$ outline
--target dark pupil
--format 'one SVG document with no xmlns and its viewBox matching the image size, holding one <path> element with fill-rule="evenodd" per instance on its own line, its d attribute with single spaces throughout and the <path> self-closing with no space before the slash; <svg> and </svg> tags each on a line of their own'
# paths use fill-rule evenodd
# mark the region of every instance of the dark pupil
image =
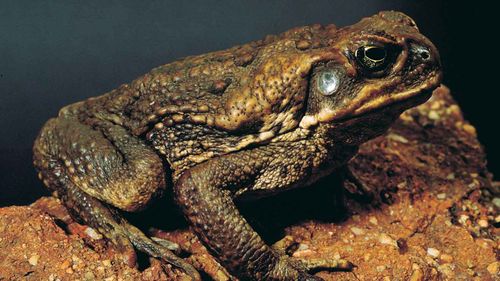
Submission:
<svg viewBox="0 0 500 281">
<path fill-rule="evenodd" d="M 386 52 L 384 48 L 374 47 L 370 47 L 366 49 L 365 50 L 365 56 L 369 59 L 376 61 L 380 61 L 386 58 Z"/>
<path fill-rule="evenodd" d="M 357 49 L 355 55 L 357 60 L 360 64 L 365 70 L 369 70 L 371 72 L 376 72 L 384 69 L 387 65 L 387 52 L 386 48 L 372 45 L 364 46 Z"/>
</svg>

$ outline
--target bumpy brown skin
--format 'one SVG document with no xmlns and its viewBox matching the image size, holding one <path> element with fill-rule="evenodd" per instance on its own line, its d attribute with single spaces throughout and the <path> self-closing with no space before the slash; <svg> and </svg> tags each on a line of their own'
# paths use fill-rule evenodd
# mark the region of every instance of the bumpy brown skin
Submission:
<svg viewBox="0 0 500 281">
<path fill-rule="evenodd" d="M 200 279 L 196 271 L 164 246 L 152 241 L 122 218 L 117 210 L 134 211 L 144 208 L 167 187 L 173 187 L 177 202 L 200 239 L 231 273 L 239 277 L 260 280 L 316 280 L 320 278 L 308 275 L 302 265 L 268 247 L 235 208 L 233 199 L 244 196 L 265 196 L 295 187 L 308 185 L 346 163 L 355 153 L 359 144 L 384 132 L 403 110 L 423 102 L 440 82 L 440 65 L 437 50 L 418 30 L 410 18 L 398 12 L 383 12 L 340 30 L 332 25 L 324 26 L 316 25 L 296 28 L 281 34 L 222 51 L 186 58 L 154 69 L 149 73 L 107 94 L 65 107 L 44 126 L 34 145 L 34 162 L 45 185 L 56 193 L 80 218 L 100 231 L 126 253 L 130 265 L 135 263 L 132 246 L 153 256 L 162 258 L 186 271 L 195 279 Z M 363 67 L 356 55 L 357 48 L 374 44 L 386 47 L 388 64 L 376 73 Z M 332 95 L 323 95 L 317 88 L 317 74 L 329 69 L 337 69 L 341 79 L 339 91 Z"/>
</svg>

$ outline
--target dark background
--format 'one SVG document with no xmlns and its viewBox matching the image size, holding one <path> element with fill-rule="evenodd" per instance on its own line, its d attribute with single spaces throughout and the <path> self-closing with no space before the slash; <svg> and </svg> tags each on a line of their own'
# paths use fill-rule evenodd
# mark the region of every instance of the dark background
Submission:
<svg viewBox="0 0 500 281">
<path fill-rule="evenodd" d="M 496 44 L 489 38 L 498 37 L 493 25 L 486 25 L 485 20 L 492 19 L 485 11 L 493 9 L 479 3 L 464 5 L 456 1 L 373 1 L 366 1 L 212 1 L 92 1 L 79 2 L 63 1 L 0 1 L 0 205 L 21 204 L 29 203 L 46 191 L 37 179 L 31 163 L 31 147 L 36 134 L 47 119 L 57 114 L 58 109 L 67 104 L 104 93 L 145 73 L 152 68 L 182 57 L 222 49 L 261 38 L 267 34 L 279 33 L 296 26 L 318 23 L 334 23 L 340 26 L 348 25 L 381 10 L 400 10 L 414 18 L 423 33 L 433 41 L 440 51 L 445 74 L 445 81 L 461 105 L 466 117 L 478 130 L 480 141 L 486 146 L 490 171 L 498 174 L 500 165 L 498 138 L 495 132 L 499 118 L 493 87 L 498 71 L 489 71 L 487 67 L 497 65 L 492 61 L 498 57 Z"/>
</svg>

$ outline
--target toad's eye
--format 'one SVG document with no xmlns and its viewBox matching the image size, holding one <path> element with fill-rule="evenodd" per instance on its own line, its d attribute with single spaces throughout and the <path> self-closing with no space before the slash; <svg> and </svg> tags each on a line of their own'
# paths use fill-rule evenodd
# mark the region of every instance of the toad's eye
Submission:
<svg viewBox="0 0 500 281">
<path fill-rule="evenodd" d="M 320 72 L 317 77 L 317 89 L 324 95 L 331 95 L 336 92 L 339 88 L 340 82 L 340 76 L 338 72 L 334 70 L 327 70 Z"/>
<path fill-rule="evenodd" d="M 372 72 L 376 72 L 384 69 L 387 65 L 388 61 L 387 56 L 388 56 L 386 48 L 381 46 L 370 45 L 360 47 L 356 50 L 355 55 L 356 59 L 363 69 Z"/>
</svg>

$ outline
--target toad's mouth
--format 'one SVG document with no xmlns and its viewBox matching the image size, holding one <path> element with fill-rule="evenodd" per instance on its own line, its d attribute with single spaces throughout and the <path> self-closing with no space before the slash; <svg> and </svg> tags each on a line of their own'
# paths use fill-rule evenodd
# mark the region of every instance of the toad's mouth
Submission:
<svg viewBox="0 0 500 281">
<path fill-rule="evenodd" d="M 434 91 L 439 86 L 435 86 L 432 88 L 426 89 L 422 89 L 415 95 L 411 96 L 407 98 L 385 104 L 377 108 L 365 111 L 359 114 L 345 116 L 337 119 L 335 119 L 335 123 L 340 124 L 351 122 L 356 120 L 361 119 L 369 115 L 375 115 L 380 112 L 389 112 L 389 114 L 393 113 L 397 114 L 396 117 L 401 113 L 406 110 L 424 103 L 431 97 Z"/>
<path fill-rule="evenodd" d="M 351 101 L 349 106 L 338 110 L 324 109 L 314 115 L 307 115 L 303 117 L 300 123 L 300 127 L 307 128 L 318 123 L 332 123 L 330 122 L 340 123 L 366 115 L 375 112 L 386 110 L 390 108 L 400 112 L 423 103 L 431 97 L 433 91 L 438 88 L 441 82 L 441 73 L 438 72 L 424 84 L 420 87 L 395 94 L 391 94 L 381 95 L 379 90 L 375 88 L 365 88 L 356 98 Z"/>
</svg>

